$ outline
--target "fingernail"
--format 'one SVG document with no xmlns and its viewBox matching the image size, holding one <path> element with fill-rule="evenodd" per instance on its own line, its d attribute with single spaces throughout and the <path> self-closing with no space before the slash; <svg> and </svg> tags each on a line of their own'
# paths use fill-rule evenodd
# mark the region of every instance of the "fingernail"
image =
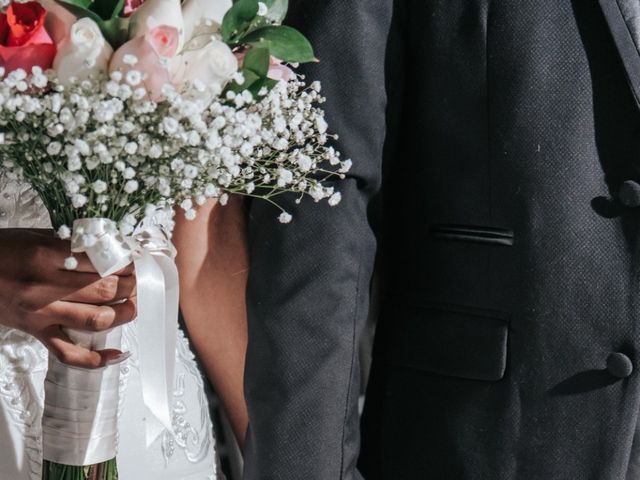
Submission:
<svg viewBox="0 0 640 480">
<path fill-rule="evenodd" d="M 121 363 L 128 359 L 131 355 L 131 352 L 123 352 L 111 359 L 106 362 L 105 365 L 108 366 L 116 365 Z"/>
</svg>

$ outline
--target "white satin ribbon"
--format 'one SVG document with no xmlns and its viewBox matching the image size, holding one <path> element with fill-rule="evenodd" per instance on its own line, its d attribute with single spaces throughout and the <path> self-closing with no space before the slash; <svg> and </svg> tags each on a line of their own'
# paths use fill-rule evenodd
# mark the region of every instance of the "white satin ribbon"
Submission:
<svg viewBox="0 0 640 480">
<path fill-rule="evenodd" d="M 74 222 L 71 248 L 74 253 L 86 253 L 99 274 L 104 277 L 115 273 L 133 262 L 136 272 L 138 315 L 137 320 L 137 334 L 143 401 L 150 414 L 146 422 L 146 442 L 149 447 L 165 429 L 172 432 L 172 409 L 179 289 L 177 268 L 174 261 L 176 252 L 167 233 L 162 227 L 144 221 L 129 238 L 122 235 L 113 221 L 99 218 L 79 219 Z M 47 373 L 47 390 L 44 422 L 44 443 L 50 443 L 48 460 L 75 465 L 87 465 L 109 460 L 115 456 L 117 433 L 113 435 L 103 414 L 117 412 L 117 398 L 112 402 L 110 388 L 92 371 L 78 370 L 90 376 L 81 378 L 68 367 L 50 360 L 51 374 Z M 54 441 L 47 441 L 47 431 L 51 437 L 57 431 L 65 443 L 74 438 L 79 442 L 90 440 L 96 445 L 90 449 L 93 453 L 88 457 L 85 447 L 71 446 L 66 450 L 57 446 Z M 119 370 L 116 365 L 101 370 L 102 375 Z M 92 405 L 97 412 L 92 416 L 86 405 Z M 48 400 L 62 395 L 62 401 Z M 107 456 L 99 461 L 95 459 L 101 456 Z M 95 349 L 96 345 L 85 345 Z"/>
<path fill-rule="evenodd" d="M 49 365 L 45 382 L 45 403 L 42 421 L 43 458 L 64 465 L 90 465 L 103 462 L 115 457 L 118 437 L 117 424 L 119 381 L 119 367 L 113 366 L 96 370 L 89 370 L 71 367 L 62 363 L 50 354 Z M 74 343 L 90 348 L 102 349 L 107 348 L 121 348 L 121 327 L 104 332 L 88 332 L 71 329 L 65 330 Z"/>
<path fill-rule="evenodd" d="M 162 227 L 143 221 L 130 238 L 123 238 L 113 220 L 92 218 L 74 221 L 71 243 L 72 252 L 79 253 L 85 252 L 101 276 L 108 276 L 124 268 L 133 262 L 136 272 L 138 315 L 137 326 L 143 402 L 154 417 L 146 422 L 146 438 L 148 447 L 166 429 L 172 432 L 172 403 L 179 294 L 178 273 L 174 260 L 176 253 L 168 235 Z"/>
</svg>

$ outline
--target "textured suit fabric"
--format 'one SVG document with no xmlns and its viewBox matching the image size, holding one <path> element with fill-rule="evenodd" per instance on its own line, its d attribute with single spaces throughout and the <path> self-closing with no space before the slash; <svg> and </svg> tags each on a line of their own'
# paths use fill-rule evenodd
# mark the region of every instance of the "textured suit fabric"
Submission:
<svg viewBox="0 0 640 480">
<path fill-rule="evenodd" d="M 617 4 L 628 28 L 636 48 L 640 48 L 640 2 L 633 0 L 620 0 Z"/>
<path fill-rule="evenodd" d="M 639 212 L 622 206 L 616 197 L 621 182 L 640 178 L 640 115 L 633 93 L 639 86 L 637 73 L 638 51 L 633 46 L 631 17 L 620 9 L 623 0 L 583 0 L 544 2 L 533 0 L 399 0 L 396 5 L 390 42 L 403 57 L 389 58 L 388 69 L 407 72 L 400 88 L 391 77 L 388 92 L 401 90 L 389 105 L 390 130 L 399 132 L 387 151 L 382 186 L 383 206 L 380 247 L 384 284 L 372 375 L 362 427 L 361 471 L 366 479 L 527 480 L 617 480 L 638 478 L 638 444 L 635 438 L 640 408 Z"/>
<path fill-rule="evenodd" d="M 296 206 L 296 197 L 283 197 L 278 200 L 294 217 L 291 224 L 283 226 L 277 222 L 278 211 L 264 202 L 255 202 L 249 210 L 249 231 L 251 266 L 247 297 L 249 320 L 249 335 L 245 387 L 250 417 L 250 426 L 245 455 L 245 479 L 304 480 L 360 479 L 355 466 L 359 449 L 358 404 L 360 385 L 358 358 L 358 341 L 365 324 L 369 300 L 369 287 L 375 253 L 375 238 L 367 219 L 366 212 L 372 195 L 379 189 L 382 149 L 385 137 L 385 104 L 384 70 L 386 43 L 391 16 L 391 3 L 365 0 L 295 0 L 290 3 L 290 23 L 311 37 L 320 62 L 307 70 L 310 79 L 321 79 L 328 102 L 324 105 L 332 131 L 342 135 L 337 146 L 346 158 L 354 158 L 355 165 L 348 178 L 337 185 L 343 196 L 342 204 L 334 208 L 306 199 Z"/>
<path fill-rule="evenodd" d="M 325 84 L 330 122 L 341 135 L 340 148 L 354 160 L 355 171 L 341 187 L 345 201 L 336 209 L 284 201 L 296 217 L 293 224 L 283 227 L 273 221 L 277 211 L 256 202 L 250 212 L 252 269 L 248 293 L 250 338 L 245 385 L 251 418 L 245 477 L 249 479 L 358 479 L 354 464 L 359 445 L 356 422 L 357 362 L 355 348 L 365 317 L 377 233 L 382 292 L 374 361 L 363 421 L 359 467 L 365 479 L 528 480 L 631 480 L 637 478 L 640 455 L 636 431 L 640 409 L 640 301 L 639 210 L 624 207 L 615 197 L 622 182 L 640 179 L 640 59 L 634 38 L 633 0 L 379 0 L 327 1 L 293 0 L 293 23 L 312 36 L 322 62 L 309 70 Z"/>
</svg>

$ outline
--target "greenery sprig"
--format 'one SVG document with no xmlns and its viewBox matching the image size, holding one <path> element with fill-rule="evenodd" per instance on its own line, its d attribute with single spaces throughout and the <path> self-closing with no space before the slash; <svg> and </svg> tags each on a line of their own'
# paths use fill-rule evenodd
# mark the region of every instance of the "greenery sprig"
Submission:
<svg viewBox="0 0 640 480">
<path fill-rule="evenodd" d="M 288 12 L 288 0 L 265 0 L 261 2 L 257 0 L 235 0 L 233 5 L 225 15 L 221 28 L 222 40 L 236 51 L 246 51 L 242 72 L 245 80 L 241 85 L 235 82 L 228 85 L 228 90 L 238 92 L 244 90 L 248 90 L 255 93 L 264 87 L 271 89 L 275 83 L 267 77 L 271 55 L 284 62 L 296 64 L 313 62 L 317 61 L 311 43 L 302 33 L 292 27 L 281 24 Z M 260 2 L 266 7 L 266 13 L 261 16 L 260 7 Z"/>
</svg>

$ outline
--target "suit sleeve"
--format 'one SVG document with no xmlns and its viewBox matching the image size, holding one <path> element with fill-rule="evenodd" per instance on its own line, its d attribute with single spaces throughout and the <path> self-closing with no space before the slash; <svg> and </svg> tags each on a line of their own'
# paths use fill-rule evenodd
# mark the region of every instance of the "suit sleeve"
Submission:
<svg viewBox="0 0 640 480">
<path fill-rule="evenodd" d="M 360 386 L 358 358 L 358 342 L 368 314 L 369 292 L 376 248 L 376 240 L 367 216 L 368 207 L 380 187 L 381 167 L 386 128 L 385 57 L 392 13 L 392 0 L 292 0 L 288 22 L 310 37 L 320 62 L 305 69 L 308 81 L 321 80 L 327 102 L 324 106 L 331 131 L 341 135 L 337 145 L 345 159 L 353 159 L 353 168 L 346 180 L 336 182 L 336 187 L 342 194 L 342 202 L 336 208 L 307 199 L 297 206 L 294 197 L 279 197 L 280 204 L 293 215 L 293 222 L 284 226 L 277 221 L 278 211 L 265 202 L 253 201 L 249 211 L 249 235 L 251 266 L 247 295 L 249 338 L 245 379 L 245 392 L 249 410 L 250 425 L 245 452 L 245 480 L 329 480 L 361 478 L 355 468 L 359 447 L 358 399 Z"/>
</svg>

